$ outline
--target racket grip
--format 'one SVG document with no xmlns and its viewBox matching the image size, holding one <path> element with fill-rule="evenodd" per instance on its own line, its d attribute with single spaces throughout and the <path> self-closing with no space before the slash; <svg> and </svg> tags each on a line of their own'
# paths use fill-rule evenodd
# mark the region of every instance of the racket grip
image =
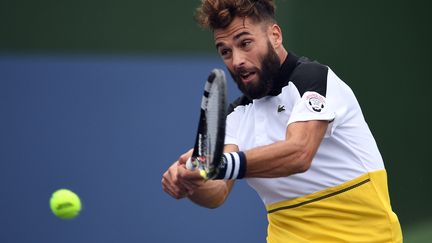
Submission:
<svg viewBox="0 0 432 243">
<path fill-rule="evenodd" d="M 186 164 L 186 168 L 191 171 L 195 170 L 196 166 L 192 161 L 191 157 L 192 158 L 191 156 L 187 161 Z"/>
</svg>

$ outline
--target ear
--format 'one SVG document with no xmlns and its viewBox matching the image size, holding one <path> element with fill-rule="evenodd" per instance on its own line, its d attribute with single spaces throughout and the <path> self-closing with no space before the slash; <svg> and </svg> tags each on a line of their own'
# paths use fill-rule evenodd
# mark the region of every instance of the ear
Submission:
<svg viewBox="0 0 432 243">
<path fill-rule="evenodd" d="M 269 37 L 269 41 L 270 39 L 271 43 L 275 49 L 279 48 L 282 44 L 282 40 L 283 40 L 282 36 L 282 32 L 280 27 L 276 24 L 272 24 L 269 28 L 269 33 L 268 31 Z"/>
</svg>

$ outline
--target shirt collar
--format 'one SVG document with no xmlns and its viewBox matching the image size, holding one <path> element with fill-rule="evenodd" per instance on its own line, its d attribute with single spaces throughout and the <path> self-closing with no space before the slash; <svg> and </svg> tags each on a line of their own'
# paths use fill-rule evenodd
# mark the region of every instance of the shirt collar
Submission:
<svg viewBox="0 0 432 243">
<path fill-rule="evenodd" d="M 294 53 L 290 52 L 282 64 L 280 70 L 279 74 L 277 76 L 274 81 L 274 87 L 269 93 L 270 96 L 276 96 L 280 94 L 283 87 L 284 87 L 288 84 L 290 76 L 297 65 L 298 58 Z"/>
</svg>

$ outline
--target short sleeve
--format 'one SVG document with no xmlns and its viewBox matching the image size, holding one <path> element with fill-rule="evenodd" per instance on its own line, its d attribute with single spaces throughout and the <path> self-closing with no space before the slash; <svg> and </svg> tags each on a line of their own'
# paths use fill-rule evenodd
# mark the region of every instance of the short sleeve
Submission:
<svg viewBox="0 0 432 243">
<path fill-rule="evenodd" d="M 320 120 L 326 120 L 330 121 L 335 118 L 335 114 L 332 109 L 332 108 L 328 106 L 327 102 L 325 97 L 318 93 L 313 91 L 308 91 L 303 94 L 303 96 L 298 99 L 293 108 L 288 124 L 299 121 Z"/>
<path fill-rule="evenodd" d="M 324 65 L 314 62 L 308 62 L 300 64 L 290 78 L 292 84 L 298 92 L 294 102 L 294 104 L 288 124 L 299 121 L 320 120 L 325 120 L 332 121 L 335 117 L 335 113 L 332 107 L 328 104 L 326 96 L 327 94 L 327 85 L 328 67 Z"/>
</svg>

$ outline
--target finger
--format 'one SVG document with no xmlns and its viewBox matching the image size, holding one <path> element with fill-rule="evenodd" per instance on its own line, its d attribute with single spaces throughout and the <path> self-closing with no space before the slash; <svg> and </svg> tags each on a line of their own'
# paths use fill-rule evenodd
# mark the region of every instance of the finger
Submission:
<svg viewBox="0 0 432 243">
<path fill-rule="evenodd" d="M 164 188 L 164 191 L 173 198 L 177 199 L 181 199 L 185 197 L 187 196 L 185 195 L 189 195 L 188 192 L 184 193 L 180 193 L 175 191 L 170 188 Z"/>
<path fill-rule="evenodd" d="M 175 193 L 174 194 L 178 195 L 182 195 L 186 194 L 188 190 L 187 189 L 184 184 L 180 182 L 178 180 L 176 181 L 167 181 L 166 186 L 167 184 L 167 188 L 171 189 L 169 190 Z"/>
<path fill-rule="evenodd" d="M 187 169 L 185 165 L 182 165 L 177 168 L 178 169 L 178 173 L 177 175 L 181 180 L 194 181 L 202 181 L 204 180 L 202 176 L 200 174 L 199 170 L 197 170 L 191 171 Z"/>
<path fill-rule="evenodd" d="M 168 171 L 164 173 L 162 181 L 163 185 L 167 188 L 174 194 L 177 195 L 181 195 L 186 194 L 187 191 L 185 187 L 179 182 L 178 175 L 177 176 L 178 172 L 176 166 L 172 166 Z"/>
<path fill-rule="evenodd" d="M 186 192 L 190 193 L 190 192 L 195 190 L 197 187 L 193 182 L 185 180 L 181 180 L 183 181 L 181 183 L 183 187 L 186 191 Z"/>
<path fill-rule="evenodd" d="M 196 189 L 198 187 L 191 186 L 187 184 L 184 184 L 185 192 L 184 190 L 185 195 L 192 195 Z"/>
<path fill-rule="evenodd" d="M 203 177 L 200 172 L 200 170 L 197 170 L 193 171 L 188 171 L 183 174 L 182 175 L 182 179 L 190 181 L 199 182 L 203 182 L 205 181 Z"/>
<path fill-rule="evenodd" d="M 182 182 L 181 183 L 186 185 L 195 187 L 200 186 L 205 182 L 205 180 L 201 175 L 199 171 L 190 171 L 186 169 L 182 168 L 184 169 L 179 169 L 178 180 Z"/>
<path fill-rule="evenodd" d="M 182 192 L 176 191 L 171 188 L 166 188 L 165 191 L 167 193 L 172 197 L 176 199 L 181 199 L 185 197 L 187 196 L 185 195 L 189 195 L 187 191 L 186 192 Z"/>
<path fill-rule="evenodd" d="M 193 194 L 194 191 L 205 183 L 205 181 L 199 174 L 199 172 L 192 172 L 187 170 L 183 169 L 179 169 L 178 180 L 187 191 L 189 195 Z"/>
<path fill-rule="evenodd" d="M 181 155 L 178 160 L 178 163 L 184 165 L 182 164 L 186 164 L 186 161 L 192 156 L 193 150 L 194 149 L 190 149 L 189 151 Z"/>
<path fill-rule="evenodd" d="M 180 199 L 185 197 L 189 192 L 190 191 L 181 190 L 177 187 L 173 187 L 169 184 L 167 180 L 163 179 L 162 180 L 162 187 L 164 191 L 172 197 L 176 199 Z"/>
</svg>

